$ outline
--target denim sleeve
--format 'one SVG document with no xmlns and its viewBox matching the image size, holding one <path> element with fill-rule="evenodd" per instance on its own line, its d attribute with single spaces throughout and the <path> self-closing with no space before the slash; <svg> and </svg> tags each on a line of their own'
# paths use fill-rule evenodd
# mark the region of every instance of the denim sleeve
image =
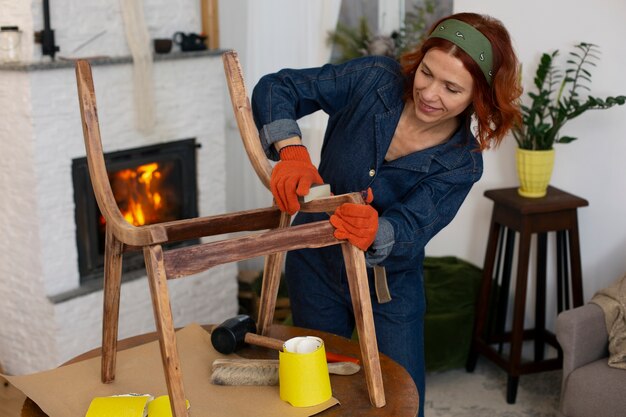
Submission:
<svg viewBox="0 0 626 417">
<path fill-rule="evenodd" d="M 387 83 L 399 77 L 399 64 L 390 58 L 379 56 L 368 56 L 337 65 L 327 64 L 317 68 L 295 69 L 283 69 L 278 72 L 263 76 L 253 89 L 251 104 L 255 124 L 260 133 L 262 143 L 267 155 L 272 159 L 278 157 L 271 149 L 271 143 L 293 136 L 300 135 L 300 131 L 297 127 L 296 120 L 320 110 L 331 116 L 338 112 L 354 100 L 358 100 L 374 86 Z"/>
<path fill-rule="evenodd" d="M 279 119 L 263 126 L 259 132 L 260 136 L 260 140 L 267 157 L 274 161 L 279 161 L 279 155 L 274 146 L 272 146 L 275 142 L 295 136 L 303 137 L 296 121 L 288 119 Z"/>
<path fill-rule="evenodd" d="M 368 267 L 372 267 L 379 264 L 386 259 L 391 252 L 395 242 L 394 237 L 394 231 L 390 222 L 383 217 L 380 217 L 377 233 L 374 241 L 372 245 L 365 254 L 365 260 Z"/>
</svg>

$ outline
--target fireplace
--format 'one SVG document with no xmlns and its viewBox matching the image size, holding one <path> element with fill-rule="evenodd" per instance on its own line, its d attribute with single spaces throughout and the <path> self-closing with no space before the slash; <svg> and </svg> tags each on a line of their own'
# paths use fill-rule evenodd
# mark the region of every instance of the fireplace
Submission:
<svg viewBox="0 0 626 417">
<path fill-rule="evenodd" d="M 113 194 L 122 214 L 130 224 L 138 226 L 168 221 L 197 217 L 198 211 L 196 193 L 196 139 L 185 139 L 160 144 L 129 149 L 108 153 L 104 155 Z M 86 157 L 72 160 L 72 173 L 74 189 L 77 251 L 81 286 L 103 277 L 105 237 L 105 221 L 98 208 L 90 181 Z M 144 266 L 142 252 L 129 252 L 124 255 L 123 272 L 126 278 L 142 275 Z M 189 243 L 182 242 L 174 245 L 180 245 Z"/>
</svg>

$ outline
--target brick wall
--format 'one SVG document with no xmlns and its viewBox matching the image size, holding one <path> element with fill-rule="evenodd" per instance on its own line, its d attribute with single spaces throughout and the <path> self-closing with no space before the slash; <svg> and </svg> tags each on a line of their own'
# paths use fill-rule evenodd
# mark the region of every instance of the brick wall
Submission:
<svg viewBox="0 0 626 417">
<path fill-rule="evenodd" d="M 50 299 L 79 287 L 71 171 L 71 159 L 85 156 L 74 72 L 70 66 L 53 69 L 0 69 L 0 192 L 0 296 L 0 360 L 8 373 L 21 374 L 51 368 L 86 350 L 99 346 L 101 336 L 102 290 L 57 303 Z M 154 131 L 145 135 L 135 130 L 133 102 L 132 63 L 94 66 L 94 77 L 103 144 L 106 152 L 186 138 L 195 137 L 202 147 L 198 151 L 198 203 L 201 216 L 225 213 L 225 109 L 226 91 L 220 55 L 205 55 L 197 57 L 156 61 L 154 65 L 156 124 Z M 105 27 L 108 34 L 82 52 L 91 55 L 127 56 L 118 2 L 74 2 L 58 0 L 51 3 L 52 24 L 63 52 Z M 169 282 L 176 327 L 193 322 L 218 322 L 237 313 L 236 265 L 219 266 L 201 275 Z M 148 285 L 144 277 L 122 285 L 120 338 L 155 330 Z M 146 2 L 146 19 L 152 35 L 167 37 L 175 28 L 187 31 L 199 31 L 198 2 Z M 41 1 L 31 2 L 32 17 L 19 7 L 5 8 L 8 0 L 0 0 L 2 24 L 16 24 L 26 31 L 30 19 L 35 30 L 39 29 Z M 40 62 L 39 47 L 34 45 L 31 62 Z"/>
</svg>

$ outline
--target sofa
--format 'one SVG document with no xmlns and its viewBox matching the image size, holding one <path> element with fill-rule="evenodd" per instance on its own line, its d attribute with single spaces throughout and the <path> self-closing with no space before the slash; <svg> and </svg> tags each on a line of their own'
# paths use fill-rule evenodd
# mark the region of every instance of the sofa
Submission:
<svg viewBox="0 0 626 417">
<path fill-rule="evenodd" d="M 626 370 L 615 368 L 608 365 L 608 336 L 603 309 L 598 304 L 588 303 L 580 307 L 562 312 L 557 318 L 556 327 L 556 333 L 557 339 L 563 351 L 563 377 L 560 404 L 560 412 L 563 417 L 619 417 L 626 416 Z"/>
</svg>

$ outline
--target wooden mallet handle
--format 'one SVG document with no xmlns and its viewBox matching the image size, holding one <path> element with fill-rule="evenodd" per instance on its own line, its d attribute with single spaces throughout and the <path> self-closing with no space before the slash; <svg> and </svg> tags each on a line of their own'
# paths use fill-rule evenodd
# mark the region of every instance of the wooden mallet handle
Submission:
<svg viewBox="0 0 626 417">
<path fill-rule="evenodd" d="M 244 340 L 248 344 L 267 348 L 276 350 L 281 351 L 283 350 L 283 341 L 276 339 L 260 335 L 253 333 L 246 333 Z"/>
</svg>

